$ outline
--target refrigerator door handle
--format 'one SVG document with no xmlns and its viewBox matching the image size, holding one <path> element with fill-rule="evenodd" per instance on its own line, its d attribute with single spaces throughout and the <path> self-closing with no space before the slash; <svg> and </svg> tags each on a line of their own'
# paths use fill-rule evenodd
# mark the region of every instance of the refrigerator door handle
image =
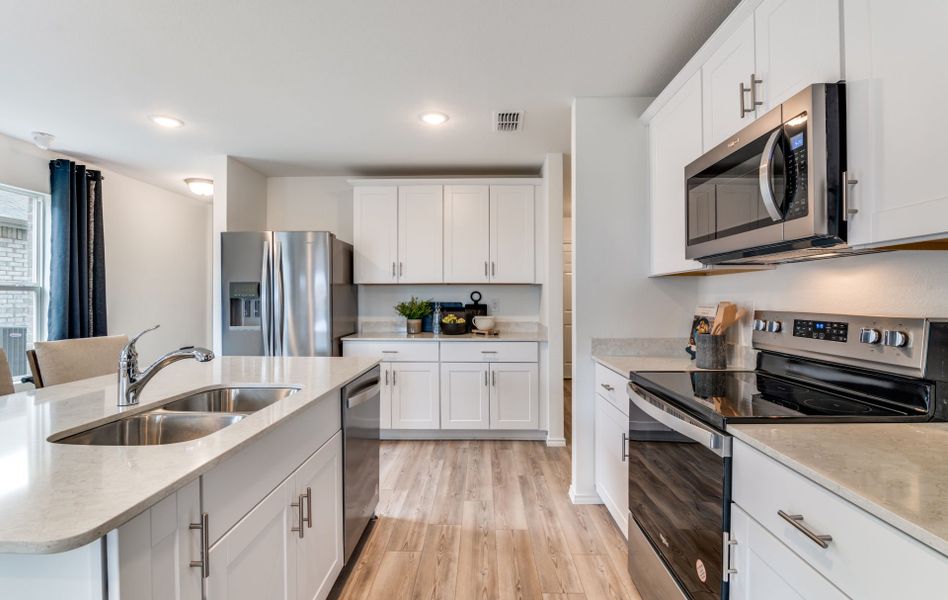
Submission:
<svg viewBox="0 0 948 600">
<path fill-rule="evenodd" d="M 273 315 L 273 356 L 285 356 L 285 304 L 284 275 L 282 245 L 275 240 L 274 245 L 274 292 L 273 296 L 274 300 Z"/>
<path fill-rule="evenodd" d="M 272 254 L 270 242 L 263 242 L 263 249 L 261 269 L 261 288 L 260 292 L 261 306 L 261 331 L 263 342 L 263 356 L 273 356 L 273 334 L 271 316 L 272 301 L 271 286 L 271 280 Z"/>
</svg>

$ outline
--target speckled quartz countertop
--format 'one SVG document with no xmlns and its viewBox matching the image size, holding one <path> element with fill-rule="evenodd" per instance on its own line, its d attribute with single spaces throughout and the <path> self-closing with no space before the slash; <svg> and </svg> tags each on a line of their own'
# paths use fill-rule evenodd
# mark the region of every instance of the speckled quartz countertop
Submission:
<svg viewBox="0 0 948 600">
<path fill-rule="evenodd" d="M 948 556 L 948 459 L 948 423 L 926 423 L 922 424 L 787 424 L 783 425 L 749 424 L 728 426 L 734 436 L 939 552 Z"/>
<path fill-rule="evenodd" d="M 117 383 L 114 375 L 0 397 L 0 553 L 50 553 L 73 549 L 95 540 L 191 481 L 271 427 L 316 401 L 339 401 L 338 395 L 330 394 L 379 362 L 368 358 L 291 358 L 221 357 L 204 364 L 184 360 L 159 373 L 145 388 L 139 405 L 121 410 L 116 406 Z M 119 414 L 143 412 L 183 393 L 222 384 L 289 384 L 300 388 L 298 392 L 250 415 L 239 422 L 198 440 L 160 446 L 117 447 L 52 444 L 47 437 L 76 432 L 116 419 Z"/>
<path fill-rule="evenodd" d="M 366 332 L 368 333 L 355 334 L 345 337 L 342 341 L 396 341 L 461 342 L 481 341 L 492 342 L 509 342 L 513 341 L 532 342 L 543 342 L 547 341 L 545 336 L 535 332 L 503 332 L 495 336 L 486 336 L 472 333 L 456 335 L 435 335 L 431 333 L 425 333 L 409 335 L 405 332 Z"/>
<path fill-rule="evenodd" d="M 698 370 L 696 363 L 687 356 L 677 357 L 622 356 L 594 356 L 593 359 L 598 363 L 625 377 L 629 377 L 630 372 L 659 371 L 689 371 Z M 730 367 L 726 370 L 746 370 L 738 367 Z"/>
</svg>

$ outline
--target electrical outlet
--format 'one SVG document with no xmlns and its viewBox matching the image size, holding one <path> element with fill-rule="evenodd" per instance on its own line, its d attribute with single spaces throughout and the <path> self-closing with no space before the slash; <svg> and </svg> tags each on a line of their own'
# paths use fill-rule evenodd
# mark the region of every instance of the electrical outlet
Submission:
<svg viewBox="0 0 948 600">
<path fill-rule="evenodd" d="M 493 298 L 490 302 L 490 307 L 491 313 L 496 315 L 499 310 L 499 300 Z"/>
</svg>

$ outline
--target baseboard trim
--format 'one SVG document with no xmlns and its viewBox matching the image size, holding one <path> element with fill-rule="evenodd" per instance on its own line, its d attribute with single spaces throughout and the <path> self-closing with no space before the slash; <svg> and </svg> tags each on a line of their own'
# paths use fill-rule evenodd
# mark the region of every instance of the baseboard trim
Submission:
<svg viewBox="0 0 948 600">
<path fill-rule="evenodd" d="M 547 432 L 531 430 L 420 430 L 386 429 L 380 431 L 381 440 L 502 440 L 525 441 L 547 441 Z"/>
<path fill-rule="evenodd" d="M 574 487 L 571 484 L 568 494 L 573 504 L 603 504 L 603 502 L 599 496 L 595 491 L 582 493 L 577 493 Z"/>
<path fill-rule="evenodd" d="M 566 442 L 565 437 L 553 438 L 555 437 L 547 437 L 546 442 L 548 447 L 566 447 Z"/>
</svg>

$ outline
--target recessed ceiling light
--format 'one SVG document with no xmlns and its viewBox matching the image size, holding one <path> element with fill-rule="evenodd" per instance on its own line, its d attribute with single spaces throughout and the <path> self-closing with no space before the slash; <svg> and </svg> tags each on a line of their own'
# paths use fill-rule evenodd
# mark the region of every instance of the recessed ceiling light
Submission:
<svg viewBox="0 0 948 600">
<path fill-rule="evenodd" d="M 184 180 L 191 192 L 199 196 L 208 197 L 212 196 L 214 192 L 214 183 L 212 179 L 200 178 L 188 178 Z"/>
<path fill-rule="evenodd" d="M 49 133 L 38 131 L 32 131 L 31 135 L 34 144 L 39 148 L 43 150 L 48 150 L 55 140 L 55 136 Z"/>
<path fill-rule="evenodd" d="M 177 118 L 164 115 L 150 115 L 149 118 L 152 122 L 162 127 L 169 128 L 179 128 L 184 126 L 184 122 Z"/>
<path fill-rule="evenodd" d="M 449 119 L 448 115 L 440 112 L 425 112 L 418 116 L 425 123 L 431 125 L 440 125 L 444 123 Z"/>
</svg>

